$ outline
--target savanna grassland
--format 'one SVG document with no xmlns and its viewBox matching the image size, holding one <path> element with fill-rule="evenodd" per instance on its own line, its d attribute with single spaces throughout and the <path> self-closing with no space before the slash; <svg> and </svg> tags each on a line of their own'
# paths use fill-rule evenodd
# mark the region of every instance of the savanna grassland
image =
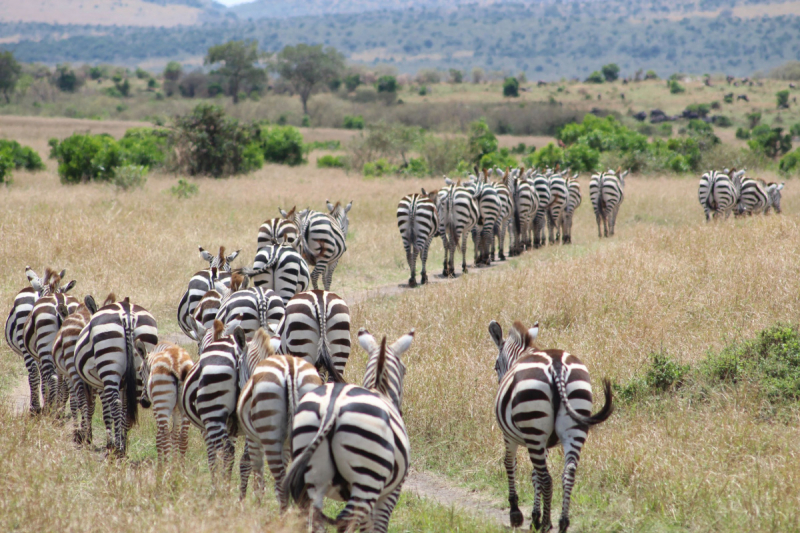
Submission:
<svg viewBox="0 0 800 533">
<path fill-rule="evenodd" d="M 396 290 L 409 277 L 394 215 L 399 198 L 422 187 L 437 188 L 441 180 L 368 179 L 338 170 L 269 165 L 245 177 L 222 180 L 198 179 L 199 195 L 180 200 L 169 193 L 179 177 L 152 173 L 144 189 L 120 194 L 107 185 L 61 186 L 51 160 L 47 172 L 15 173 L 13 185 L 0 189 L 0 298 L 5 313 L 24 281 L 24 266 L 67 268 L 68 279 L 78 279 L 75 295 L 117 293 L 151 310 L 163 334 L 177 333 L 176 306 L 190 274 L 204 267 L 195 247 L 243 249 L 234 266 L 248 265 L 253 260 L 258 224 L 285 206 L 323 208 L 325 199 L 353 201 L 346 254 L 334 276 L 333 290 L 353 299 L 351 324 L 394 339 L 414 326 L 418 334 L 408 356 L 403 409 L 412 443 L 412 464 L 499 501 L 507 499 L 501 434 L 493 419 L 496 350 L 486 329 L 493 318 L 507 330 L 513 320 L 541 323 L 540 346 L 563 348 L 582 357 L 597 384 L 606 375 L 621 389 L 647 371 L 653 353 L 665 354 L 682 365 L 697 365 L 732 341 L 750 338 L 778 321 L 797 323 L 800 307 L 800 193 L 794 180 L 785 184 L 782 215 L 705 223 L 696 198 L 697 176 L 628 178 L 615 238 L 600 241 L 588 196 L 587 176 L 582 177 L 583 203 L 576 213 L 572 245 L 533 251 L 493 268 L 414 290 Z M 711 386 L 689 381 L 680 389 L 617 401 L 617 413 L 591 433 L 579 466 L 572 507 L 572 531 L 791 531 L 800 528 L 797 506 L 800 490 L 798 414 L 792 404 L 775 410 L 749 381 Z M 155 475 L 155 424 L 148 413 L 132 432 L 128 461 L 108 461 L 98 452 L 75 448 L 68 427 L 20 415 L 9 407 L 0 410 L 0 522 L 11 530 L 116 531 L 292 531 L 301 528 L 297 516 L 280 521 L 270 491 L 260 505 L 252 495 L 239 504 L 235 488 L 211 490 L 202 438 L 192 429 L 185 471 L 172 471 L 160 482 Z M 487 521 L 406 494 L 394 515 L 391 531 L 499 531 Z M 86 123 L 17 120 L 1 132 L 46 154 L 46 138 L 87 128 Z M 0 347 L 0 388 L 6 396 L 25 374 L 23 364 L 3 343 Z M 518 481 L 526 515 L 532 503 L 529 461 L 520 453 Z M 364 372 L 365 353 L 356 346 L 345 375 L 357 383 Z M 551 453 L 555 513 L 559 513 L 561 452 Z M 435 240 L 428 266 L 433 275 L 441 272 L 442 246 Z M 94 121 L 96 130 L 120 135 L 127 125 Z M 95 419 L 95 435 L 102 435 L 102 421 Z M 366 290 L 390 286 L 389 294 Z"/>
</svg>

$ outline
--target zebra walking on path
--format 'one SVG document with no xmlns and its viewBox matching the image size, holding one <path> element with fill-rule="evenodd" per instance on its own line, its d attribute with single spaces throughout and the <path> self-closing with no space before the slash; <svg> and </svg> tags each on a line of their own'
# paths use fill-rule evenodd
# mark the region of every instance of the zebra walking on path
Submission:
<svg viewBox="0 0 800 533">
<path fill-rule="evenodd" d="M 472 193 L 478 208 L 478 219 L 471 231 L 475 253 L 474 262 L 475 267 L 482 265 L 487 266 L 491 265 L 491 251 L 496 223 L 501 214 L 502 205 L 498 191 L 494 184 L 488 181 L 485 174 L 473 176 L 465 186 Z"/>
<path fill-rule="evenodd" d="M 209 268 L 195 273 L 190 280 L 188 286 L 179 303 L 177 317 L 180 328 L 187 336 L 191 336 L 192 328 L 189 317 L 193 315 L 196 306 L 206 293 L 211 290 L 220 290 L 220 287 L 230 287 L 230 280 L 231 262 L 240 254 L 238 250 L 229 255 L 225 255 L 225 247 L 220 246 L 218 255 L 213 255 L 199 246 L 200 257 L 209 263 Z"/>
<path fill-rule="evenodd" d="M 540 350 L 532 345 L 538 333 L 538 322 L 529 330 L 516 321 L 504 340 L 501 326 L 493 320 L 489 325 L 489 332 L 499 351 L 495 367 L 498 377 L 499 389 L 495 399 L 495 415 L 503 434 L 505 449 L 505 465 L 509 487 L 510 520 L 512 528 L 522 526 L 524 519 L 520 510 L 515 481 L 517 450 L 520 446 L 525 447 L 533 465 L 535 494 L 532 516 L 532 531 L 551 531 L 551 516 L 552 480 L 547 467 L 547 450 L 561 442 L 564 454 L 562 514 L 559 523 L 559 531 L 563 533 L 568 530 L 570 499 L 581 451 L 587 437 L 589 428 L 608 419 L 614 409 L 610 381 L 604 380 L 605 404 L 597 414 L 591 415 L 593 397 L 587 369 L 577 357 L 563 350 Z"/>
<path fill-rule="evenodd" d="M 445 253 L 444 260 L 443 277 L 455 277 L 454 258 L 456 248 L 461 240 L 462 268 L 462 273 L 467 273 L 466 255 L 467 241 L 467 236 L 478 221 L 479 214 L 477 205 L 471 191 L 446 177 L 446 186 L 439 190 L 436 199 L 436 204 L 438 220 L 438 231 L 442 239 Z"/>
<path fill-rule="evenodd" d="M 566 208 L 569 198 L 569 190 L 567 181 L 561 173 L 555 173 L 548 178 L 551 198 L 547 208 L 547 212 L 548 240 L 551 245 L 560 241 L 561 237 L 561 224 L 563 220 L 563 214 Z"/>
<path fill-rule="evenodd" d="M 598 237 L 608 237 L 614 235 L 616 219 L 620 206 L 624 198 L 624 179 L 628 172 L 623 172 L 618 176 L 612 169 L 607 172 L 593 175 L 589 183 L 590 196 L 595 214 L 598 227 Z"/>
<path fill-rule="evenodd" d="M 575 210 L 579 207 L 582 201 L 582 196 L 579 182 L 576 175 L 569 179 L 567 183 L 569 196 L 561 219 L 561 232 L 562 244 L 571 244 L 571 232 L 573 219 Z"/>
<path fill-rule="evenodd" d="M 271 244 L 260 248 L 254 260 L 252 268 L 244 268 L 240 271 L 250 279 L 254 287 L 272 290 L 280 296 L 285 304 L 296 294 L 308 289 L 310 278 L 308 265 L 305 259 L 291 246 L 285 244 L 281 245 Z"/>
<path fill-rule="evenodd" d="M 538 206 L 531 225 L 533 236 L 533 248 L 537 249 L 546 243 L 545 231 L 547 223 L 547 217 L 548 207 L 551 202 L 550 182 L 547 176 L 540 174 L 536 174 L 535 176 L 527 178 L 528 183 L 533 189 L 537 197 L 538 202 Z"/>
<path fill-rule="evenodd" d="M 438 229 L 437 214 L 435 200 L 438 190 L 429 194 L 423 189 L 421 194 L 416 193 L 408 195 L 402 198 L 398 205 L 396 214 L 398 225 L 411 274 L 408 283 L 412 288 L 417 286 L 416 275 L 416 265 L 417 255 L 420 255 L 422 264 L 421 277 L 421 284 L 425 285 L 428 281 L 426 269 L 427 258 L 430 244 Z"/>
<path fill-rule="evenodd" d="M 513 240 L 510 246 L 509 256 L 520 255 L 524 250 L 530 228 L 540 204 L 536 192 L 525 177 L 525 172 L 522 168 L 518 175 L 516 170 L 512 172 L 506 171 L 503 182 L 510 194 L 512 207 L 511 224 L 512 231 L 511 235 Z"/>
</svg>

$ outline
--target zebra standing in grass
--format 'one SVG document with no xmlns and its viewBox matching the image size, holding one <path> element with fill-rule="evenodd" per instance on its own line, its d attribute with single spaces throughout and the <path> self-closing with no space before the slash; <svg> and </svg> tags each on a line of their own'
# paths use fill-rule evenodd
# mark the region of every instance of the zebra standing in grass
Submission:
<svg viewBox="0 0 800 533">
<path fill-rule="evenodd" d="M 285 307 L 282 299 L 274 291 L 260 287 L 244 288 L 233 291 L 234 286 L 246 286 L 246 278 L 237 273 L 233 273 L 231 284 L 232 292 L 224 297 L 220 306 L 216 319 L 222 322 L 227 327 L 241 326 L 248 341 L 252 339 L 256 331 L 260 326 L 271 331 L 276 331 L 285 314 Z"/>
<path fill-rule="evenodd" d="M 297 294 L 286 307 L 284 319 L 279 326 L 277 332 L 281 340 L 281 353 L 302 358 L 321 371 L 325 370 L 330 380 L 341 381 L 351 350 L 350 321 L 349 307 L 346 302 L 335 293 L 317 290 L 313 290 Z"/>
<path fill-rule="evenodd" d="M 421 258 L 422 265 L 421 276 L 421 284 L 425 285 L 428 281 L 426 269 L 427 258 L 430 244 L 438 229 L 436 204 L 435 200 L 438 190 L 429 194 L 423 189 L 422 194 L 414 193 L 403 197 L 398 205 L 396 214 L 398 225 L 411 274 L 408 283 L 412 288 L 417 286 L 416 277 L 416 267 L 417 253 Z"/>
<path fill-rule="evenodd" d="M 498 191 L 492 182 L 488 181 L 486 176 L 479 173 L 464 186 L 472 192 L 478 208 L 478 219 L 471 232 L 475 251 L 474 263 L 476 267 L 480 265 L 490 266 L 491 262 L 491 250 L 495 226 L 501 214 L 502 205 Z"/>
<path fill-rule="evenodd" d="M 613 236 L 617 214 L 624 197 L 624 179 L 628 172 L 623 172 L 618 176 L 612 169 L 607 172 L 593 175 L 589 183 L 590 195 L 598 227 L 598 237 L 604 237 Z"/>
<path fill-rule="evenodd" d="M 242 389 L 237 406 L 238 421 L 246 436 L 248 452 L 241 462 L 241 498 L 245 497 L 248 477 L 251 470 L 255 472 L 254 492 L 260 497 L 264 488 L 263 465 L 265 456 L 275 483 L 276 494 L 282 513 L 288 504 L 282 485 L 288 460 L 291 454 L 291 443 L 285 447 L 290 431 L 294 414 L 302 396 L 323 384 L 313 365 L 300 358 L 282 355 L 276 355 L 264 330 L 260 330 L 248 347 L 249 351 L 258 350 L 265 352 L 253 370 L 252 375 Z"/>
<path fill-rule="evenodd" d="M 504 178 L 504 183 L 510 194 L 512 206 L 511 220 L 512 236 L 513 242 L 510 246 L 509 256 L 519 255 L 524 251 L 528 236 L 528 232 L 540 204 L 537 194 L 525 177 L 525 168 L 511 172 L 507 170 Z"/>
<path fill-rule="evenodd" d="M 370 531 L 385 533 L 409 468 L 410 443 L 401 413 L 404 376 L 406 369 L 400 357 L 410 346 L 413 340 L 413 330 L 388 347 L 385 336 L 380 344 L 363 327 L 358 335 L 360 345 L 369 355 L 363 386 L 328 383 L 304 395 L 294 417 L 292 435 L 294 461 L 286 475 L 283 488 L 302 507 L 312 506 L 309 528 L 316 531 L 323 514 L 324 497 L 328 496 L 347 503 L 335 521 L 339 531 Z"/>
<path fill-rule="evenodd" d="M 564 209 L 561 220 L 562 234 L 562 244 L 571 244 L 571 232 L 574 213 L 576 209 L 580 206 L 582 200 L 582 196 L 577 174 L 568 180 L 568 200 Z"/>
<path fill-rule="evenodd" d="M 550 182 L 547 176 L 538 173 L 533 177 L 528 177 L 527 180 L 529 184 L 533 189 L 536 194 L 538 201 L 538 207 L 534 216 L 532 225 L 533 241 L 533 247 L 538 248 L 546 243 L 545 228 L 546 230 L 548 206 L 551 202 Z"/>
<path fill-rule="evenodd" d="M 778 184 L 770 181 L 767 185 L 768 202 L 764 210 L 764 215 L 769 214 L 770 209 L 774 208 L 777 214 L 781 214 L 781 208 L 780 204 L 784 183 Z"/>
<path fill-rule="evenodd" d="M 213 255 L 199 246 L 200 257 L 209 262 L 209 268 L 195 273 L 191 278 L 186 291 L 179 302 L 177 317 L 180 328 L 186 335 L 191 336 L 192 328 L 189 319 L 198 303 L 209 290 L 219 290 L 220 286 L 225 287 L 230 286 L 230 274 L 231 268 L 230 264 L 239 254 L 238 250 L 229 255 L 225 255 L 225 247 L 220 247 L 218 255 Z"/>
<path fill-rule="evenodd" d="M 267 246 L 285 244 L 294 247 L 297 245 L 297 240 L 299 231 L 297 226 L 291 219 L 293 216 L 294 209 L 293 207 L 286 218 L 275 218 L 266 220 L 259 228 L 257 242 L 257 251 Z"/>
<path fill-rule="evenodd" d="M 569 525 L 569 505 L 580 455 L 590 427 L 608 419 L 614 409 L 610 382 L 604 379 L 605 404 L 599 412 L 591 416 L 592 400 L 591 386 L 587 369 L 577 357 L 563 350 L 539 350 L 533 344 L 538 332 L 538 322 L 529 330 L 516 321 L 505 340 L 502 335 L 502 328 L 493 320 L 489 326 L 490 334 L 499 351 L 495 367 L 498 377 L 499 389 L 495 399 L 495 416 L 503 433 L 506 453 L 504 462 L 508 478 L 511 527 L 521 527 L 524 520 L 519 508 L 515 482 L 517 450 L 519 446 L 525 447 L 533 465 L 535 495 L 532 516 L 532 531 L 551 531 L 551 516 L 552 480 L 547 468 L 547 449 L 561 442 L 564 454 L 562 514 L 559 523 L 559 532 L 566 532 Z"/>
<path fill-rule="evenodd" d="M 244 332 L 240 327 L 235 328 L 232 335 L 222 336 L 224 325 L 216 320 L 212 329 L 214 338 L 203 350 L 199 360 L 192 368 L 185 379 L 180 398 L 181 410 L 203 433 L 207 449 L 209 468 L 213 481 L 215 477 L 217 456 L 222 453 L 224 464 L 224 469 L 229 480 L 232 471 L 234 455 L 234 444 L 231 438 L 237 436 L 236 405 L 240 389 L 239 375 L 247 345 Z"/>
<path fill-rule="evenodd" d="M 700 203 L 704 210 L 706 221 L 710 221 L 713 212 L 714 219 L 723 214 L 727 219 L 737 202 L 740 191 L 737 187 L 737 182 L 740 183 L 736 178 L 741 175 L 733 169 L 729 174 L 724 172 L 712 171 L 705 173 L 701 178 L 699 186 L 698 198 Z"/>
<path fill-rule="evenodd" d="M 561 235 L 561 229 L 560 224 L 569 199 L 569 190 L 567 181 L 561 173 L 555 173 L 549 177 L 549 184 L 551 199 L 547 209 L 548 240 L 551 245 L 560 241 Z"/>
<path fill-rule="evenodd" d="M 769 197 L 766 184 L 763 181 L 744 177 L 740 182 L 740 193 L 735 212 L 735 216 L 761 214 L 765 209 L 769 202 Z"/>
<path fill-rule="evenodd" d="M 492 182 L 497 191 L 498 197 L 500 201 L 500 213 L 495 223 L 493 230 L 493 237 L 491 245 L 491 260 L 494 261 L 495 257 L 495 236 L 497 241 L 498 255 L 498 259 L 503 262 L 506 258 L 504 251 L 505 236 L 512 219 L 513 205 L 510 192 L 507 186 L 503 183 Z"/>
<path fill-rule="evenodd" d="M 170 342 L 162 342 L 148 354 L 146 346 L 141 341 L 137 341 L 135 347 L 142 360 L 142 380 L 152 402 L 152 408 L 157 426 L 156 441 L 158 470 L 162 471 L 165 463 L 173 453 L 180 453 L 181 458 L 185 458 L 188 445 L 189 420 L 179 408 L 179 397 L 184 383 L 194 364 L 190 355 L 186 350 Z M 172 419 L 172 428 L 168 425 Z"/>
<path fill-rule="evenodd" d="M 307 261 L 290 245 L 274 245 L 266 245 L 258 250 L 251 269 L 244 268 L 241 272 L 250 279 L 254 287 L 273 290 L 282 298 L 285 305 L 296 294 L 308 289 L 310 277 Z"/>
<path fill-rule="evenodd" d="M 65 294 L 77 284 L 74 279 L 65 286 L 61 288 L 61 282 L 66 273 L 65 269 L 59 273 L 46 267 L 44 278 L 40 278 L 30 267 L 26 266 L 25 273 L 30 285 L 19 292 L 15 297 L 14 302 L 7 318 L 4 331 L 6 341 L 13 352 L 22 357 L 28 374 L 28 381 L 30 389 L 30 412 L 35 415 L 41 411 L 40 395 L 41 384 L 39 367 L 34 358 L 26 352 L 24 345 L 24 326 L 37 300 L 43 296 L 59 293 Z"/>
<path fill-rule="evenodd" d="M 139 402 L 146 408 L 151 404 L 141 380 L 140 369 L 142 361 L 134 347 L 137 340 L 141 341 L 149 351 L 157 342 L 157 325 L 153 316 L 143 308 L 130 302 L 128 297 L 122 301 L 102 307 L 92 317 L 89 323 L 82 331 L 75 347 L 76 370 L 79 376 L 88 386 L 102 391 L 101 399 L 107 428 L 113 423 L 114 430 L 114 446 L 121 455 L 125 454 L 127 443 L 127 430 L 136 422 Z M 82 414 L 90 421 L 88 411 Z"/>
<path fill-rule="evenodd" d="M 479 214 L 477 204 L 471 192 L 467 189 L 446 178 L 446 186 L 439 190 L 436 199 L 436 205 L 438 221 L 438 231 L 442 239 L 445 253 L 444 260 L 443 277 L 455 277 L 454 260 L 455 251 L 461 239 L 462 273 L 467 273 L 466 255 L 467 241 L 467 236 L 478 221 Z"/>
<path fill-rule="evenodd" d="M 333 274 L 340 259 L 346 250 L 346 237 L 349 225 L 347 215 L 352 205 L 352 201 L 343 208 L 338 201 L 336 205 L 326 202 L 331 213 L 327 214 L 306 209 L 298 213 L 294 213 L 291 219 L 300 229 L 299 236 L 299 249 L 310 266 L 315 267 L 310 275 L 313 286 L 317 290 L 319 276 L 323 275 L 323 283 L 325 290 L 330 290 Z M 291 214 L 281 211 L 281 215 L 288 218 Z"/>
</svg>

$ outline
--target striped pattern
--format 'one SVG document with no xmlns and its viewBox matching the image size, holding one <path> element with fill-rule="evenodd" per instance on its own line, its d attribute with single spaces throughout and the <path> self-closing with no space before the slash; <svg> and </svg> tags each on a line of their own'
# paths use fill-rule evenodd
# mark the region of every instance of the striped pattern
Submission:
<svg viewBox="0 0 800 533">
<path fill-rule="evenodd" d="M 229 479 L 232 471 L 234 455 L 234 444 L 231 437 L 235 437 L 237 432 L 236 415 L 236 404 L 239 393 L 239 372 L 246 346 L 244 331 L 240 328 L 236 328 L 231 336 L 221 336 L 223 325 L 217 320 L 213 326 L 214 340 L 205 347 L 198 362 L 194 366 L 185 379 L 180 400 L 181 409 L 191 422 L 203 432 L 207 450 L 209 469 L 215 482 L 217 455 L 223 455 L 224 469 Z"/>
<path fill-rule="evenodd" d="M 551 202 L 550 182 L 548 178 L 541 174 L 537 174 L 533 177 L 527 179 L 535 191 L 539 201 L 538 207 L 532 224 L 533 242 L 533 247 L 538 248 L 546 243 L 545 230 L 547 222 L 547 217 L 548 207 Z"/>
<path fill-rule="evenodd" d="M 547 207 L 547 212 L 548 240 L 551 245 L 560 241 L 561 237 L 561 228 L 562 216 L 566 208 L 569 198 L 569 191 L 567 181 L 562 175 L 557 173 L 549 176 L 550 202 Z"/>
<path fill-rule="evenodd" d="M 767 206 L 769 202 L 769 197 L 766 184 L 762 181 L 745 177 L 741 179 L 738 184 L 740 192 L 735 211 L 735 216 L 761 214 Z"/>
<path fill-rule="evenodd" d="M 314 366 L 321 372 L 327 373 L 329 379 L 339 381 L 343 375 L 351 351 L 350 314 L 348 304 L 335 293 L 317 290 L 297 294 L 287 305 L 284 319 L 277 330 L 281 340 L 281 353 L 301 358 Z"/>
<path fill-rule="evenodd" d="M 309 265 L 315 267 L 310 275 L 313 288 L 318 289 L 318 277 L 322 274 L 325 291 L 330 289 L 333 274 L 340 259 L 346 250 L 345 240 L 348 227 L 348 220 L 346 214 L 352 205 L 352 201 L 345 209 L 337 203 L 331 211 L 336 215 L 306 210 L 294 214 L 292 221 L 300 228 L 299 239 L 299 249 Z"/>
<path fill-rule="evenodd" d="M 501 199 L 497 189 L 493 183 L 488 181 L 486 175 L 472 177 L 465 187 L 473 191 L 473 197 L 477 204 L 479 217 L 477 223 L 472 229 L 472 235 L 475 252 L 474 266 L 482 265 L 489 266 L 491 262 L 491 251 L 496 223 L 501 214 L 502 206 Z"/>
<path fill-rule="evenodd" d="M 285 245 L 296 246 L 299 231 L 297 226 L 290 220 L 291 216 L 283 218 L 275 218 L 267 220 L 259 227 L 257 242 L 257 251 L 267 246 L 287 244 Z"/>
<path fill-rule="evenodd" d="M 119 454 L 125 455 L 127 443 L 127 430 L 137 420 L 139 400 L 145 408 L 149 406 L 149 400 L 142 385 L 140 371 L 142 361 L 134 347 L 136 340 L 141 341 L 149 352 L 157 342 L 157 325 L 153 316 L 143 308 L 126 300 L 102 307 L 94 314 L 89 323 L 82 331 L 75 347 L 76 370 L 79 376 L 88 386 L 103 391 L 101 397 L 106 428 L 114 427 L 114 446 Z M 82 415 L 90 421 L 88 411 Z"/>
<path fill-rule="evenodd" d="M 593 175 L 589 184 L 590 196 L 595 214 L 598 227 L 598 238 L 614 236 L 615 223 L 619 208 L 624 198 L 624 178 L 627 174 L 627 170 L 618 177 L 612 169 L 607 172 Z"/>
<path fill-rule="evenodd" d="M 454 259 L 456 247 L 461 240 L 462 273 L 467 273 L 466 255 L 467 241 L 467 236 L 478 221 L 479 214 L 477 204 L 471 192 L 466 188 L 458 185 L 446 178 L 446 186 L 439 190 L 436 199 L 436 204 L 438 220 L 438 231 L 442 239 L 445 252 L 444 256 L 443 277 L 455 277 Z"/>
<path fill-rule="evenodd" d="M 274 332 L 282 321 L 285 313 L 285 307 L 282 298 L 271 290 L 260 287 L 254 287 L 236 291 L 224 297 L 216 317 L 227 327 L 239 326 L 243 329 L 248 341 L 252 339 L 256 331 L 262 327 Z"/>
<path fill-rule="evenodd" d="M 526 248 L 527 235 L 540 204 L 535 190 L 524 176 L 524 168 L 521 173 L 515 170 L 511 173 L 507 172 L 504 178 L 504 184 L 508 188 L 512 204 L 511 232 L 513 241 L 510 247 L 509 255 L 513 256 L 520 255 Z"/>
<path fill-rule="evenodd" d="M 385 337 L 380 344 L 363 328 L 359 333 L 359 343 L 369 355 L 363 387 L 330 383 L 303 396 L 294 418 L 292 436 L 294 462 L 287 473 L 284 486 L 293 499 L 305 508 L 309 503 L 314 507 L 310 516 L 309 531 L 319 527 L 325 495 L 348 502 L 335 520 L 339 531 L 367 530 L 385 533 L 409 466 L 410 443 L 400 411 L 405 367 L 399 357 L 411 346 L 414 331 L 387 347 Z"/>
<path fill-rule="evenodd" d="M 200 257 L 209 262 L 209 268 L 195 273 L 190 280 L 188 286 L 179 303 L 177 317 L 179 325 L 186 335 L 190 336 L 193 329 L 189 318 L 193 313 L 198 303 L 209 290 L 216 290 L 223 292 L 224 287 L 229 287 L 230 281 L 231 262 L 239 255 L 239 250 L 225 256 L 225 247 L 220 247 L 218 255 L 212 255 L 200 247 Z"/>
<path fill-rule="evenodd" d="M 784 183 L 777 184 L 773 182 L 767 183 L 767 193 L 769 198 L 767 206 L 765 207 L 764 214 L 769 214 L 770 209 L 774 208 L 777 214 L 781 214 L 781 205 L 780 205 L 782 193 L 784 187 Z"/>
<path fill-rule="evenodd" d="M 513 205 L 510 192 L 508 188 L 505 184 L 493 182 L 498 194 L 500 202 L 500 212 L 494 226 L 493 235 L 496 239 L 497 243 L 498 259 L 503 262 L 506 258 L 504 252 L 504 248 L 505 236 L 512 219 L 513 209 Z M 491 246 L 491 260 L 495 261 L 495 239 L 493 238 Z"/>
<path fill-rule="evenodd" d="M 253 286 L 271 290 L 280 295 L 285 305 L 296 294 L 308 289 L 310 277 L 308 265 L 305 260 L 295 249 L 288 245 L 266 245 L 258 250 L 251 269 L 242 269 L 242 273 L 249 277 Z"/>
<path fill-rule="evenodd" d="M 498 375 L 499 389 L 495 399 L 495 415 L 504 437 L 505 451 L 505 464 L 509 486 L 510 519 L 512 527 L 520 527 L 523 522 L 515 484 L 517 449 L 525 446 L 533 466 L 535 495 L 532 517 L 532 530 L 550 531 L 551 525 L 552 480 L 547 467 L 547 449 L 561 442 L 564 454 L 562 515 L 559 524 L 559 531 L 566 532 L 569 525 L 569 508 L 572 488 L 581 451 L 590 427 L 606 420 L 612 414 L 613 406 L 610 381 L 604 380 L 605 406 L 596 414 L 591 417 L 592 399 L 588 370 L 576 356 L 561 350 L 539 350 L 533 344 L 538 332 L 538 323 L 529 330 L 516 321 L 505 340 L 500 326 L 493 320 L 489 326 L 489 332 L 499 351 L 495 368 Z"/>
<path fill-rule="evenodd" d="M 163 342 L 156 346 L 149 355 L 144 344 L 139 340 L 134 346 L 144 362 L 142 366 L 142 380 L 152 403 L 152 408 L 157 427 L 156 442 L 158 470 L 161 471 L 171 455 L 179 453 L 181 458 L 185 458 L 188 445 L 189 420 L 179 408 L 179 397 L 184 383 L 194 364 L 190 355 L 186 350 L 170 342 Z"/>
<path fill-rule="evenodd" d="M 728 218 L 731 212 L 738 200 L 739 191 L 736 187 L 731 176 L 735 177 L 736 173 L 734 169 L 730 174 L 722 172 L 712 171 L 706 173 L 701 177 L 699 185 L 698 198 L 701 205 L 703 207 L 706 220 L 710 221 L 712 214 L 714 218 L 721 216 Z"/>
<path fill-rule="evenodd" d="M 217 316 L 222 303 L 223 295 L 219 290 L 210 290 L 206 292 L 198 303 L 191 315 L 193 319 L 197 324 L 201 325 L 203 330 L 210 329 Z"/>
<path fill-rule="evenodd" d="M 427 258 L 430 244 L 438 229 L 435 200 L 438 190 L 428 194 L 423 189 L 422 194 L 415 193 L 403 197 L 398 205 L 396 214 L 398 226 L 410 271 L 409 287 L 416 287 L 416 267 L 417 255 L 420 255 L 422 264 L 421 277 L 421 284 L 426 284 L 428 280 L 426 269 Z"/>
<path fill-rule="evenodd" d="M 571 232 L 573 219 L 575 210 L 579 207 L 582 201 L 582 196 L 579 183 L 576 175 L 568 180 L 568 199 L 561 218 L 561 238 L 563 244 L 571 244 Z"/>
</svg>

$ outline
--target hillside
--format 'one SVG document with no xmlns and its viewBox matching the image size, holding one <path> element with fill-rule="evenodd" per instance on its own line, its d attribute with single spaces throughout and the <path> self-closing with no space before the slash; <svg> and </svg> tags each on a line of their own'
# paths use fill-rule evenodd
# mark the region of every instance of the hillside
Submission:
<svg viewBox="0 0 800 533">
<path fill-rule="evenodd" d="M 135 0 L 110 0 L 101 1 L 79 0 L 0 0 L 0 21 L 8 22 L 46 23 L 56 25 L 87 24 L 105 26 L 113 25 L 124 26 L 153 26 L 168 27 L 195 24 L 200 21 L 205 10 L 211 4 L 205 5 L 198 1 L 186 0 L 182 2 Z"/>
</svg>

